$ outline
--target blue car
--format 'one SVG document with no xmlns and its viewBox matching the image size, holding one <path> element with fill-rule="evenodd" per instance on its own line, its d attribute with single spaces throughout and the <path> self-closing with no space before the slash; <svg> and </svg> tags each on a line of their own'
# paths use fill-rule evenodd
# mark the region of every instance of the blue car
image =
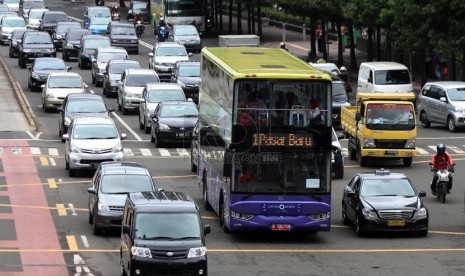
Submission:
<svg viewBox="0 0 465 276">
<path fill-rule="evenodd" d="M 107 33 L 107 28 L 108 24 L 111 20 L 111 18 L 107 17 L 94 17 L 90 19 L 90 23 L 88 28 L 91 32 L 93 34 L 103 34 Z"/>
</svg>

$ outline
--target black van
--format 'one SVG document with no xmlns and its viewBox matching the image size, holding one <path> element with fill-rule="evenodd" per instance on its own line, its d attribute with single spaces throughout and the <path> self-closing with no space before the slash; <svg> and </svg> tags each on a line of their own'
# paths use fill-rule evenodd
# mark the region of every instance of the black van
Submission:
<svg viewBox="0 0 465 276">
<path fill-rule="evenodd" d="M 210 232 L 210 225 L 202 225 L 199 209 L 194 200 L 185 193 L 165 191 L 130 193 L 127 197 L 124 209 L 122 225 L 120 257 L 121 261 L 122 275 L 207 275 L 207 258 L 204 236 Z"/>
</svg>

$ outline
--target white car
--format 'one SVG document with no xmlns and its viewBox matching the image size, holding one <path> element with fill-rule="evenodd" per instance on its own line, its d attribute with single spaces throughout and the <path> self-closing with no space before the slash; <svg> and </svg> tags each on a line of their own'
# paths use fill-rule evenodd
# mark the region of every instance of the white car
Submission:
<svg viewBox="0 0 465 276">
<path fill-rule="evenodd" d="M 47 112 L 51 109 L 56 109 L 62 106 L 62 104 L 67 95 L 71 93 L 79 93 L 92 92 L 88 90 L 88 85 L 84 83 L 80 75 L 76 73 L 65 72 L 67 73 L 50 73 L 47 79 L 46 84 L 42 85 L 42 107 L 45 112 Z"/>
<path fill-rule="evenodd" d="M 182 45 L 178 43 L 174 42 L 161 42 L 156 44 L 151 53 L 149 53 L 150 58 L 149 63 L 149 68 L 154 69 L 157 73 L 160 79 L 169 82 L 171 78 L 171 74 L 175 64 L 178 61 L 189 61 L 189 57 L 192 56 L 192 52 L 188 54 L 186 48 Z"/>
<path fill-rule="evenodd" d="M 0 23 L 0 29 L 1 37 L 0 44 L 3 45 L 6 43 L 10 43 L 11 39 L 12 33 L 15 30 L 26 30 L 26 24 L 23 18 L 18 16 L 18 17 L 3 17 Z"/>
<path fill-rule="evenodd" d="M 9 9 L 9 11 L 11 11 L 18 12 L 19 10 L 19 6 L 20 0 L 3 0 L 3 2 L 2 3 L 7 5 Z"/>
<path fill-rule="evenodd" d="M 27 18 L 27 28 L 33 30 L 37 30 L 39 29 L 40 21 L 44 12 L 49 11 L 48 9 L 32 9 L 28 11 Z"/>
<path fill-rule="evenodd" d="M 77 117 L 72 121 L 67 134 L 64 134 L 61 138 L 65 140 L 65 155 L 66 169 L 69 170 L 69 176 L 74 176 L 77 169 L 96 169 L 101 162 L 106 161 L 123 161 L 124 155 L 121 141 L 127 137 L 125 133 L 119 134 L 115 124 L 111 118 L 99 117 Z"/>
<path fill-rule="evenodd" d="M 124 73 L 122 74 L 121 79 L 118 83 L 117 102 L 119 111 L 122 111 L 123 115 L 127 114 L 129 110 L 138 110 L 140 105 L 143 90 L 147 83 L 159 83 L 160 80 L 155 71 L 151 69 L 138 69 L 132 68 L 130 69 L 125 69 Z"/>
<path fill-rule="evenodd" d="M 182 88 L 179 84 L 171 83 L 148 83 L 143 90 L 142 97 L 139 108 L 139 123 L 140 129 L 144 129 L 145 133 L 149 133 L 151 128 L 151 119 L 150 115 L 154 113 L 154 111 L 160 102 L 167 101 L 186 101 L 186 98 Z"/>
<path fill-rule="evenodd" d="M 320 70 L 337 75 L 338 77 L 341 73 L 340 70 L 337 66 L 337 65 L 333 63 L 329 63 L 325 62 L 326 63 L 308 63 L 312 66 Z"/>
</svg>

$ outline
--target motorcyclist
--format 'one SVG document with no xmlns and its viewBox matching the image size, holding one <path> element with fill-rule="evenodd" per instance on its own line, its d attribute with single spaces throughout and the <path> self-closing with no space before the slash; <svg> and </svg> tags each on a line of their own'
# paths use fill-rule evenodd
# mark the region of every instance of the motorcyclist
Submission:
<svg viewBox="0 0 465 276">
<path fill-rule="evenodd" d="M 119 13 L 118 6 L 116 5 L 112 7 L 111 13 L 112 17 L 112 21 L 119 20 Z"/>
<path fill-rule="evenodd" d="M 285 50 L 288 51 L 289 51 L 286 47 L 285 43 L 283 42 L 280 43 L 280 48 Z"/>
<path fill-rule="evenodd" d="M 163 27 L 165 28 L 165 38 L 169 37 L 168 36 L 168 30 L 167 25 L 164 19 L 164 17 L 160 17 L 157 28 L 157 34 L 162 26 Z"/>
<path fill-rule="evenodd" d="M 431 169 L 434 173 L 433 179 L 431 185 L 431 189 L 434 196 L 436 193 L 436 186 L 438 179 L 438 170 L 444 170 L 449 168 L 453 173 L 454 169 L 454 164 L 450 155 L 446 153 L 446 148 L 444 144 L 441 143 L 437 145 L 437 154 L 433 156 L 433 157 L 430 164 L 431 164 Z M 449 174 L 448 191 L 449 194 L 452 187 L 452 183 L 453 179 L 452 174 Z"/>
<path fill-rule="evenodd" d="M 136 14 L 134 17 L 134 24 L 138 24 L 137 23 L 139 20 L 142 24 L 143 20 L 143 19 L 141 15 L 140 14 Z"/>
</svg>

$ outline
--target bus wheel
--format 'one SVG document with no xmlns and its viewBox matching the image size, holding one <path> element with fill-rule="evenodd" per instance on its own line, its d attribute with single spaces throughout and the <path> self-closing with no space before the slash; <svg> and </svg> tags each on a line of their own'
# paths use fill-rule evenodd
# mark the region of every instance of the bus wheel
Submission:
<svg viewBox="0 0 465 276">
<path fill-rule="evenodd" d="M 207 210 L 212 210 L 212 206 L 210 204 L 208 200 L 208 196 L 207 184 L 205 172 L 202 179 L 203 198 L 204 208 Z"/>
<path fill-rule="evenodd" d="M 223 198 L 221 198 L 220 203 L 220 207 L 219 211 L 220 217 L 220 225 L 225 233 L 230 233 L 230 231 L 227 227 L 225 223 L 225 213 L 224 202 Z"/>
</svg>

